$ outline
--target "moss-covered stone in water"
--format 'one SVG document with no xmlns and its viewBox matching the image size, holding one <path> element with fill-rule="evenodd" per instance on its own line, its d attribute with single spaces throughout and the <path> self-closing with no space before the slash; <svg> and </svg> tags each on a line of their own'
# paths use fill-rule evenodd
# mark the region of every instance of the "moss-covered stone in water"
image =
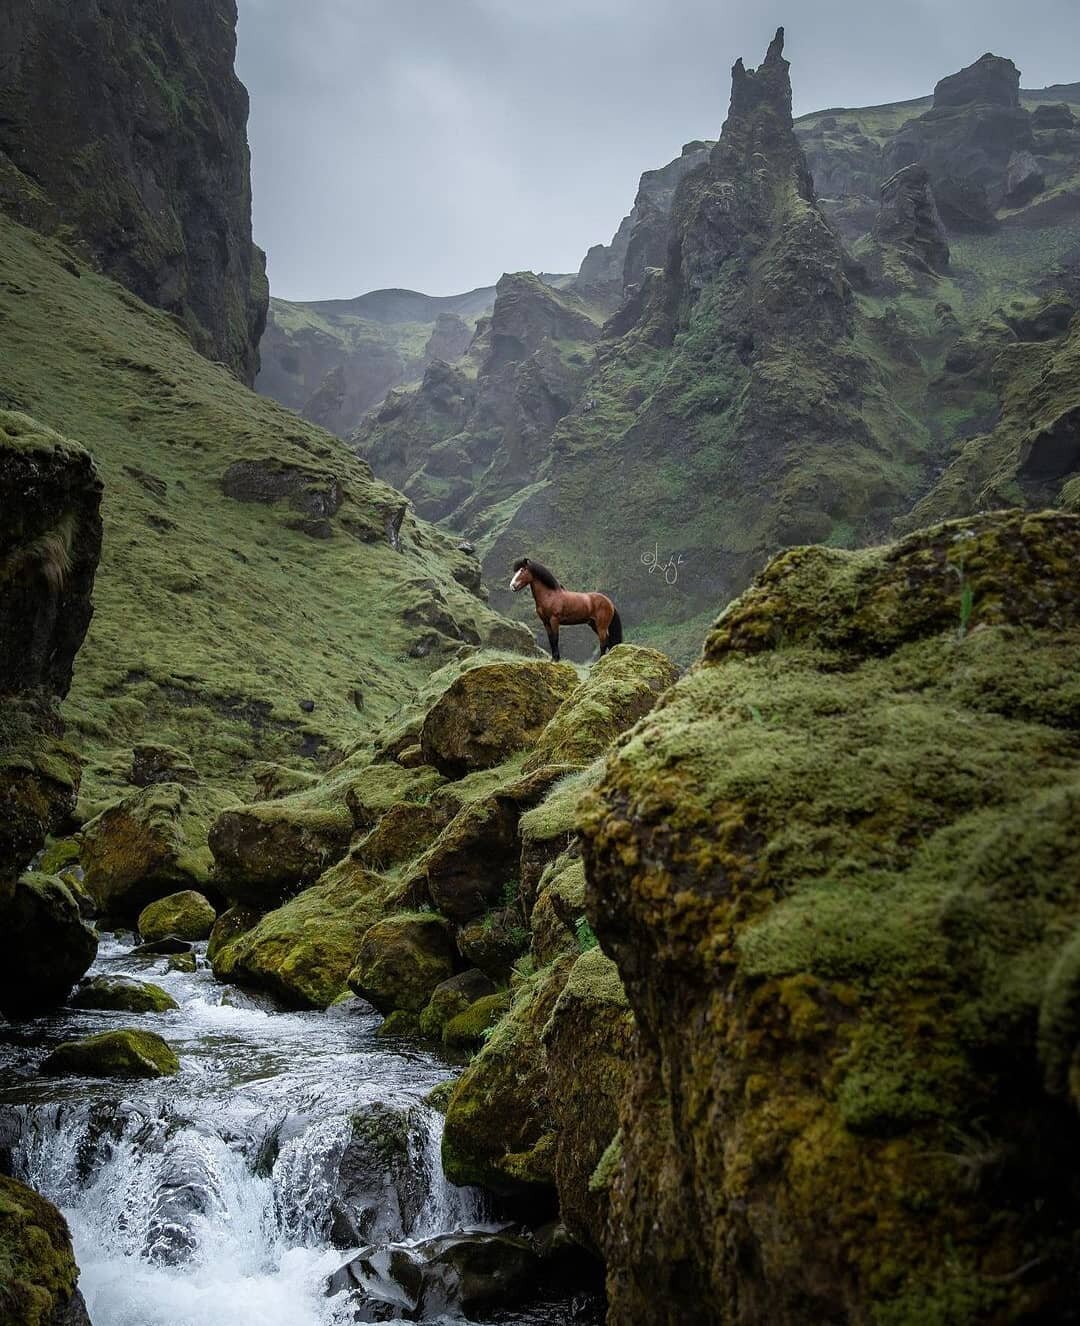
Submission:
<svg viewBox="0 0 1080 1326">
<path fill-rule="evenodd" d="M 70 999 L 71 1006 L 78 1008 L 115 1010 L 133 1013 L 164 1012 L 178 1008 L 176 1001 L 158 985 L 125 977 L 100 976 L 82 982 Z"/>
<path fill-rule="evenodd" d="M 209 938 L 216 920 L 216 914 L 213 907 L 203 894 L 190 890 L 170 895 L 151 904 L 140 913 L 137 922 L 137 929 L 144 942 L 156 941 L 172 934 L 184 940 L 197 941 Z"/>
<path fill-rule="evenodd" d="M 387 1015 L 376 1031 L 376 1035 L 387 1038 L 403 1038 L 410 1039 L 419 1037 L 420 1033 L 419 1020 L 415 1013 L 404 1009 L 396 1009 Z"/>
<path fill-rule="evenodd" d="M 456 1079 L 448 1079 L 430 1090 L 424 1097 L 424 1103 L 440 1113 L 445 1115 L 450 1097 L 456 1083 Z"/>
<path fill-rule="evenodd" d="M 1080 1027 L 1072 978 L 1080 904 L 1080 845 L 1077 838 L 1080 611 L 1080 518 L 1057 514 L 998 513 L 933 528 L 892 547 L 854 554 L 784 553 L 715 625 L 700 665 L 674 688 L 614 754 L 582 810 L 589 919 L 617 964 L 642 1031 L 636 1066 L 621 1112 L 623 1163 L 610 1188 L 615 1237 L 606 1243 L 613 1313 L 626 1320 L 669 1323 L 710 1303 L 706 1321 L 721 1322 L 751 1296 L 761 1314 L 780 1324 L 852 1314 L 876 1321 L 1053 1319 L 1070 1310 L 1077 1255 L 1068 1237 L 1077 1133 L 1066 1104 Z M 670 1275 L 670 1248 L 687 1250 L 677 1277 Z"/>
<path fill-rule="evenodd" d="M 464 672 L 446 691 L 426 715 L 420 735 L 425 759 L 449 777 L 459 777 L 470 771 L 498 765 L 514 752 L 532 745 L 565 698 L 580 685 L 576 669 L 566 664 L 520 662 L 493 664 Z"/>
<path fill-rule="evenodd" d="M 433 914 L 402 913 L 377 922 L 364 933 L 356 957 L 356 963 L 348 978 L 349 987 L 385 1014 L 400 1009 L 418 1014 L 429 1001 L 435 988 L 452 975 L 457 956 L 445 920 Z"/>
<path fill-rule="evenodd" d="M 62 1004 L 75 983 L 87 971 L 96 956 L 98 940 L 95 932 L 83 921 L 76 898 L 66 884 L 58 878 L 30 872 L 11 883 L 0 882 L 0 912 L 4 917 L 0 944 L 0 1010 L 8 1019 L 36 1015 Z"/>
<path fill-rule="evenodd" d="M 17 1180 L 0 1175 L 0 1309 L 5 1326 L 75 1326 L 87 1320 L 81 1298 L 77 1290 L 78 1272 L 65 1219 L 54 1205 Z"/>
<path fill-rule="evenodd" d="M 587 765 L 608 748 L 614 740 L 652 709 L 660 695 L 677 680 L 678 670 L 666 656 L 655 650 L 631 645 L 618 645 L 591 667 L 582 686 L 565 700 L 547 724 L 526 764 L 526 768 L 537 768 L 543 765 Z"/>
<path fill-rule="evenodd" d="M 151 1078 L 175 1075 L 179 1070 L 179 1060 L 169 1045 L 157 1033 L 136 1029 L 125 1029 L 94 1035 L 78 1041 L 64 1042 L 49 1054 L 42 1064 L 41 1071 L 48 1074 L 127 1078 Z"/>
<path fill-rule="evenodd" d="M 199 889 L 207 887 L 213 863 L 207 840 L 211 824 L 224 808 L 236 803 L 233 796 L 205 786 L 188 787 L 175 782 L 147 786 L 96 817 L 84 828 L 81 854 L 86 873 L 85 884 L 103 913 L 133 920 L 147 904 L 185 887 Z"/>
</svg>

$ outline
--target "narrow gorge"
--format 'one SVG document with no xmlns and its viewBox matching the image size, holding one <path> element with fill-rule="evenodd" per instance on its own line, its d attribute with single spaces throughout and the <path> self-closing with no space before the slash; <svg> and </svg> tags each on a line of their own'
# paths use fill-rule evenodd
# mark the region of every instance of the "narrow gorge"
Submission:
<svg viewBox="0 0 1080 1326">
<path fill-rule="evenodd" d="M 0 1326 L 334 1326 L 391 1321 L 502 1326 L 1067 1326 L 1080 1258 L 1080 639 L 1080 83 L 1028 91 L 1008 58 L 986 54 L 916 101 L 796 116 L 782 28 L 755 69 L 736 62 L 723 126 L 689 125 L 681 154 L 642 175 L 631 212 L 573 273 L 509 272 L 456 297 L 387 289 L 330 301 L 271 300 L 253 232 L 247 94 L 236 75 L 236 0 L 11 0 L 0 27 Z M 510 566 L 526 554 L 618 603 L 627 640 L 597 657 L 586 625 L 563 630 L 570 662 L 549 660 L 528 594 L 510 595 Z"/>
</svg>

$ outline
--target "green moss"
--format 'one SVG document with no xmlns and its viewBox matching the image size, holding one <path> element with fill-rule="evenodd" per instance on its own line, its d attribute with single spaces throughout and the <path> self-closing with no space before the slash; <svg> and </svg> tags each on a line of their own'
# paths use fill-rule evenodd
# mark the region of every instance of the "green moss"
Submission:
<svg viewBox="0 0 1080 1326">
<path fill-rule="evenodd" d="M 370 926 L 362 937 L 356 955 L 356 962 L 348 977 L 349 987 L 385 1014 L 400 1009 L 418 1014 L 428 1003 L 435 988 L 452 975 L 456 955 L 444 919 L 433 914 L 419 915 L 402 914 L 390 916 Z"/>
<path fill-rule="evenodd" d="M 63 1216 L 53 1205 L 26 1186 L 11 1178 L 0 1176 L 0 1310 L 7 1326 L 49 1326 L 66 1316 L 68 1307 L 76 1293 L 78 1270 L 72 1252 L 70 1234 Z"/>
<path fill-rule="evenodd" d="M 213 907 L 202 894 L 190 890 L 170 895 L 151 904 L 140 913 L 137 922 L 137 929 L 143 941 L 153 941 L 172 935 L 182 939 L 196 941 L 208 938 L 216 921 L 216 914 Z"/>
<path fill-rule="evenodd" d="M 149 1078 L 174 1075 L 179 1072 L 180 1065 L 176 1054 L 157 1033 L 136 1029 L 125 1029 L 94 1035 L 78 1041 L 64 1042 L 49 1054 L 42 1064 L 42 1072 L 50 1074 L 69 1074 L 94 1077 Z"/>
<path fill-rule="evenodd" d="M 604 1151 L 589 1179 L 589 1191 L 594 1194 L 606 1191 L 621 1167 L 622 1161 L 622 1138 L 621 1131 L 617 1131 Z"/>
<path fill-rule="evenodd" d="M 177 1002 L 164 990 L 155 984 L 124 978 L 102 976 L 83 982 L 70 999 L 71 1006 L 79 1008 L 104 1009 L 134 1013 L 165 1012 L 178 1008 Z"/>
<path fill-rule="evenodd" d="M 497 992 L 482 997 L 471 1004 L 468 1008 L 448 1019 L 442 1030 L 442 1041 L 446 1046 L 456 1049 L 477 1049 L 483 1044 L 486 1036 L 507 1011 L 510 1005 L 510 996 L 505 992 Z"/>
</svg>

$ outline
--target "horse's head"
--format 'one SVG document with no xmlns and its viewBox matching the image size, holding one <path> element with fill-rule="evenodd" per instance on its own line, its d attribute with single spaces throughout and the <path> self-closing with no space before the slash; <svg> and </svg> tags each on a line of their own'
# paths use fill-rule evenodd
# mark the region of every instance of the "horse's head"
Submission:
<svg viewBox="0 0 1080 1326">
<path fill-rule="evenodd" d="M 514 574 L 509 586 L 510 590 L 516 593 L 534 582 L 531 566 L 528 558 L 519 558 L 513 565 Z"/>
</svg>

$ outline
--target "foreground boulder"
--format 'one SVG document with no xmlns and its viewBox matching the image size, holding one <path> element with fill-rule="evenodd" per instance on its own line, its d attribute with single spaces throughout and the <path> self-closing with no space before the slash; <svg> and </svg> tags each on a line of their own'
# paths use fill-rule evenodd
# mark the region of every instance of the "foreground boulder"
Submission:
<svg viewBox="0 0 1080 1326">
<path fill-rule="evenodd" d="M 102 911 L 113 917 L 134 922 L 140 912 L 152 902 L 186 888 L 205 889 L 209 883 L 213 862 L 207 842 L 210 825 L 225 807 L 236 802 L 233 796 L 201 786 L 190 787 L 180 783 L 151 784 L 98 815 L 84 828 L 82 854 L 86 886 Z"/>
<path fill-rule="evenodd" d="M 677 680 L 678 670 L 668 657 L 658 651 L 631 645 L 618 645 L 591 667 L 584 683 L 567 697 L 548 723 L 526 762 L 526 768 L 538 768 L 544 765 L 586 765 L 608 748 L 616 738 L 652 709 L 660 695 Z"/>
<path fill-rule="evenodd" d="M 179 1070 L 179 1060 L 169 1045 L 156 1033 L 135 1029 L 125 1029 L 91 1036 L 81 1040 L 62 1043 L 43 1061 L 41 1071 L 46 1074 L 128 1078 L 151 1078 L 175 1075 Z"/>
<path fill-rule="evenodd" d="M 435 987 L 427 1004 L 420 1016 L 419 1025 L 422 1034 L 432 1039 L 441 1039 L 444 1027 L 451 1019 L 464 1012 L 479 999 L 496 993 L 495 986 L 488 976 L 477 968 L 472 968 L 447 979 Z"/>
<path fill-rule="evenodd" d="M 9 1018 L 29 1016 L 63 1004 L 72 988 L 95 959 L 98 943 L 96 934 L 81 918 L 78 902 L 68 886 L 56 877 L 28 872 L 11 885 L 0 882 L 0 1013 Z"/>
<path fill-rule="evenodd" d="M 171 935 L 184 940 L 195 941 L 207 939 L 212 931 L 216 918 L 216 912 L 205 896 L 192 890 L 186 890 L 163 898 L 151 904 L 140 913 L 137 922 L 138 932 L 144 941 L 152 942 Z"/>
<path fill-rule="evenodd" d="M 640 1033 L 630 1087 L 620 1107 L 621 1139 L 603 1167 L 613 1213 L 605 1249 L 612 1323 L 731 1323 L 752 1303 L 754 1319 L 792 1326 L 811 1320 L 1002 1322 L 1067 1320 L 1078 1268 L 1074 1226 L 1075 1088 L 1080 1030 L 1076 951 L 1080 922 L 1080 702 L 1075 666 L 1080 640 L 1080 517 L 1009 512 L 933 527 L 892 547 L 848 553 L 812 547 L 782 554 L 714 626 L 701 661 L 613 755 L 583 814 L 589 918 L 620 972 Z"/>
<path fill-rule="evenodd" d="M 434 914 L 405 913 L 388 917 L 370 927 L 361 941 L 355 965 L 348 978 L 349 987 L 385 1015 L 399 1009 L 418 1014 L 427 1005 L 436 987 L 452 975 L 457 957 L 446 922 Z"/>
<path fill-rule="evenodd" d="M 532 745 L 565 698 L 580 685 L 576 670 L 568 664 L 537 662 L 492 663 L 463 672 L 428 711 L 419 736 L 424 759 L 448 777 L 458 778 L 474 770 L 495 767 L 511 755 Z"/>
<path fill-rule="evenodd" d="M 70 1233 L 63 1215 L 46 1199 L 16 1180 L 0 1175 L 0 1298 L 4 1326 L 90 1326 L 84 1303 L 77 1287 L 78 1271 L 72 1250 Z"/>
</svg>

